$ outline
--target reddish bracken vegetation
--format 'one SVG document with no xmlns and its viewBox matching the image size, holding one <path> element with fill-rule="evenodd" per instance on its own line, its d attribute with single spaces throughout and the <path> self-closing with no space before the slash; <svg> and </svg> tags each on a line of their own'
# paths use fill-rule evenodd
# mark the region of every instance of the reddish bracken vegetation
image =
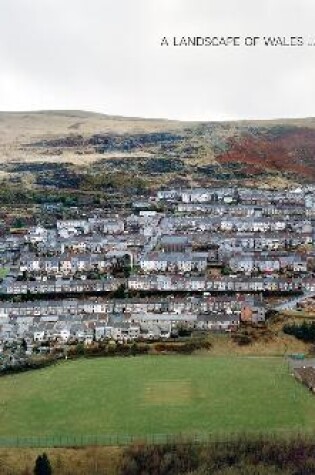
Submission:
<svg viewBox="0 0 315 475">
<path fill-rule="evenodd" d="M 241 163 L 251 165 L 256 169 L 264 170 L 269 169 L 276 170 L 282 172 L 289 172 L 313 179 L 315 178 L 315 129 L 303 128 L 294 128 L 281 130 L 276 133 L 271 129 L 268 131 L 260 131 L 254 135 L 249 132 L 233 138 L 229 140 L 229 150 L 226 152 L 217 156 L 217 160 L 221 163 Z"/>
</svg>

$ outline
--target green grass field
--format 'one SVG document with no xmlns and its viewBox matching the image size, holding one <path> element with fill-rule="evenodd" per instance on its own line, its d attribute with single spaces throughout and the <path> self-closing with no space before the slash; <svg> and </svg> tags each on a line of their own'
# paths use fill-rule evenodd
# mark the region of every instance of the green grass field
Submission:
<svg viewBox="0 0 315 475">
<path fill-rule="evenodd" d="M 82 359 L 68 362 L 49 368 L 5 377 L 0 380 L 0 437 L 12 437 L 95 434 L 127 434 L 144 436 L 153 433 L 225 432 L 252 431 L 288 431 L 297 430 L 306 431 L 315 429 L 315 398 L 289 374 L 287 364 L 280 358 L 210 357 L 206 356 L 150 356 L 132 358 Z"/>
<path fill-rule="evenodd" d="M 0 270 L 0 279 L 2 279 L 6 277 L 9 272 L 10 269 L 5 267 L 1 267 Z"/>
</svg>

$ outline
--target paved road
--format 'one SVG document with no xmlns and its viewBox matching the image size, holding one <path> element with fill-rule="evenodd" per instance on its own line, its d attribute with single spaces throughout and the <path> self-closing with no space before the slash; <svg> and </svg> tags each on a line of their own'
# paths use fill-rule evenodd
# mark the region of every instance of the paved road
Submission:
<svg viewBox="0 0 315 475">
<path fill-rule="evenodd" d="M 280 304 L 273 307 L 272 308 L 272 309 L 277 311 L 286 310 L 290 310 L 295 309 L 297 304 L 307 298 L 310 298 L 315 296 L 315 291 L 311 291 L 309 292 L 305 292 L 301 295 L 292 299 L 290 299 Z"/>
</svg>

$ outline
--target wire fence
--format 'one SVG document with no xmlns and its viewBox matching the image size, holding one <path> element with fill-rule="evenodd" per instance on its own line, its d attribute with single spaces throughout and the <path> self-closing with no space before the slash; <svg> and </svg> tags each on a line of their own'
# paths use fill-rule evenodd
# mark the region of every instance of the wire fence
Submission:
<svg viewBox="0 0 315 475">
<path fill-rule="evenodd" d="M 308 432 L 288 431 L 284 429 L 273 432 L 242 432 L 226 433 L 162 434 L 131 435 L 125 434 L 108 434 L 86 435 L 56 435 L 24 437 L 0 437 L 0 448 L 38 448 L 100 446 L 124 446 L 140 444 L 196 444 L 219 443 L 227 443 L 242 440 L 275 440 L 279 439 L 283 440 L 300 439 L 304 440 L 310 438 L 315 439 L 315 432 Z"/>
</svg>

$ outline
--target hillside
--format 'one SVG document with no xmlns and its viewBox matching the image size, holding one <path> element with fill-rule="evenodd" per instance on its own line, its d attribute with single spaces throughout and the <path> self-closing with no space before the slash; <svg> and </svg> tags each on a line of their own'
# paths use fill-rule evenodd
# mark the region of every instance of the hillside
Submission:
<svg viewBox="0 0 315 475">
<path fill-rule="evenodd" d="M 205 185 L 213 183 L 241 183 L 249 185 L 285 185 L 293 183 L 314 181 L 315 175 L 315 118 L 264 121 L 214 122 L 183 122 L 158 119 L 125 118 L 80 111 L 42 111 L 38 112 L 0 112 L 0 175 L 16 182 L 23 175 L 28 184 L 59 186 L 58 177 L 62 173 L 64 177 L 62 187 L 67 180 L 67 174 L 100 173 L 140 176 L 152 185 Z M 41 171 L 44 167 L 47 180 L 42 180 Z M 56 176 L 56 166 L 60 163 L 61 167 Z"/>
</svg>

